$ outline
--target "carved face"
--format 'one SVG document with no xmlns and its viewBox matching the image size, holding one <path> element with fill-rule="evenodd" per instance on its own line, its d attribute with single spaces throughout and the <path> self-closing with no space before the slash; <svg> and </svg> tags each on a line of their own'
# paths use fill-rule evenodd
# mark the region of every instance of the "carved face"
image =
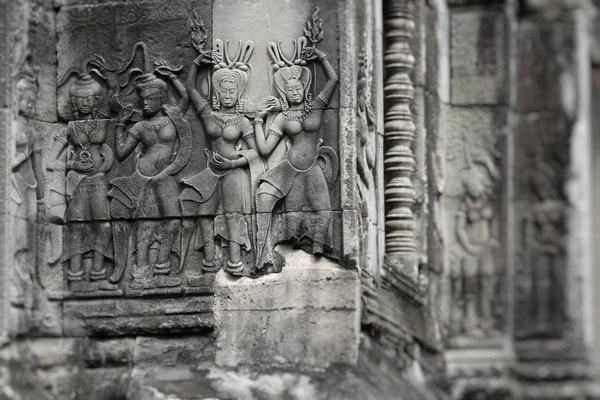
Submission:
<svg viewBox="0 0 600 400">
<path fill-rule="evenodd" d="M 291 79 L 285 83 L 285 92 L 288 103 L 294 105 L 301 104 L 304 99 L 304 94 L 305 88 L 303 84 L 299 80 L 295 79 Z"/>
<path fill-rule="evenodd" d="M 85 116 L 90 115 L 99 102 L 100 97 L 100 93 L 95 91 L 88 88 L 79 88 L 74 91 L 71 97 L 72 103 L 74 108 L 80 116 Z"/>
<path fill-rule="evenodd" d="M 19 105 L 19 109 L 20 113 L 27 117 L 31 117 L 35 114 L 36 98 L 36 92 L 35 88 L 32 84 L 24 83 L 17 86 Z"/>
<path fill-rule="evenodd" d="M 229 108 L 233 107 L 237 104 L 239 96 L 239 89 L 236 84 L 232 81 L 226 81 L 219 87 L 219 96 L 222 106 Z"/>
<path fill-rule="evenodd" d="M 165 95 L 160 89 L 156 88 L 149 88 L 141 91 L 139 98 L 140 106 L 145 116 L 151 116 L 157 113 L 161 108 L 164 102 Z"/>
</svg>

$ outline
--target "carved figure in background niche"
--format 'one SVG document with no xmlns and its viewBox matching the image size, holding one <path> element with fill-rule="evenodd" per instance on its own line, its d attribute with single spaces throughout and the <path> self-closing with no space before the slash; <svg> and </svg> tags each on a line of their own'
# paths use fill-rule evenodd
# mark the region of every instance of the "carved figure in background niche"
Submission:
<svg viewBox="0 0 600 400">
<path fill-rule="evenodd" d="M 180 279 L 171 275 L 171 252 L 179 257 L 179 248 L 178 237 L 180 229 L 180 214 L 178 199 L 178 185 L 173 176 L 187 164 L 191 155 L 191 133 L 189 125 L 183 116 L 188 106 L 188 96 L 184 86 L 174 72 L 180 71 L 163 62 L 156 62 L 154 73 L 146 73 L 137 77 L 136 88 L 144 118 L 126 130 L 125 125 L 134 112 L 123 114 L 117 124 L 116 147 L 117 157 L 122 160 L 129 156 L 137 146 L 141 144 L 141 151 L 135 158 L 135 171 L 131 176 L 116 178 L 111 181 L 111 213 L 113 218 L 135 218 L 135 262 L 132 273 L 133 279 L 129 288 L 136 290 L 176 286 L 180 284 Z M 168 85 L 157 74 L 167 77 L 179 95 L 179 101 L 175 107 L 166 103 Z M 129 235 L 123 235 L 123 226 L 119 225 L 115 233 L 120 239 L 116 246 L 130 246 Z M 118 268 L 119 274 L 125 269 L 122 263 Z M 145 49 L 145 45 L 140 43 L 135 46 Z M 127 259 L 130 253 L 128 249 L 125 253 Z"/>
<path fill-rule="evenodd" d="M 562 268 L 565 258 L 565 252 L 563 247 L 564 223 L 564 205 L 556 201 L 549 200 L 535 205 L 533 216 L 533 220 L 530 226 L 531 231 L 526 236 L 529 240 L 531 251 L 529 262 L 532 267 L 531 281 L 533 286 L 534 318 L 533 325 L 535 335 L 552 335 L 556 327 L 564 321 L 564 300 L 562 283 L 565 278 Z"/>
<path fill-rule="evenodd" d="M 531 188 L 534 203 L 533 212 L 524 219 L 524 236 L 526 240 L 525 247 L 528 252 L 527 263 L 530 267 L 531 292 L 528 294 L 530 313 L 533 317 L 533 323 L 526 334 L 535 337 L 556 337 L 560 335 L 561 326 L 565 319 L 565 297 L 563 284 L 565 277 L 563 267 L 566 255 L 564 246 L 565 224 L 565 205 L 562 180 L 563 172 L 558 158 L 549 160 L 541 143 L 537 143 L 533 148 L 533 153 L 528 156 L 528 184 Z"/>
<path fill-rule="evenodd" d="M 187 85 L 190 98 L 199 116 L 211 148 L 206 150 L 208 161 L 208 167 L 191 178 L 183 180 L 185 187 L 180 197 L 181 204 L 184 216 L 199 216 L 195 248 L 203 251 L 202 269 L 206 272 L 215 272 L 221 267 L 215 256 L 215 237 L 219 237 L 228 243 L 229 255 L 225 270 L 232 274 L 241 274 L 245 268 L 241 250 L 250 251 L 252 237 L 245 216 L 250 214 L 258 177 L 264 170 L 257 152 L 254 127 L 244 115 L 244 97 L 250 82 L 250 66 L 247 64 L 255 45 L 251 42 L 239 43 L 239 48 L 236 56 L 230 59 L 222 41 L 216 40 L 212 53 L 213 59 L 209 59 L 205 53 L 201 53 L 192 66 Z M 202 65 L 211 65 L 215 63 L 212 77 L 213 95 L 212 104 L 213 112 L 208 111 L 210 103 L 196 88 L 196 80 Z"/>
<path fill-rule="evenodd" d="M 290 140 L 286 158 L 261 176 L 256 198 L 257 220 L 256 270 L 271 265 L 278 269 L 278 262 L 274 260 L 270 241 L 272 216 L 275 206 L 281 203 L 285 215 L 283 231 L 278 241 L 287 240 L 313 254 L 320 255 L 333 248 L 333 216 L 330 199 L 329 188 L 337 176 L 338 160 L 334 150 L 322 144 L 318 134 L 324 111 L 337 86 L 338 76 L 324 53 L 314 46 L 323 37 L 319 22 L 317 31 L 305 32 L 311 35 L 312 47 L 305 47 L 308 39 L 301 37 L 296 43 L 294 51 L 295 62 L 288 61 L 277 44 L 269 42 L 269 52 L 275 65 L 274 81 L 280 100 L 270 97 L 266 102 L 266 110 L 258 112 L 254 121 L 258 150 L 264 156 L 268 156 L 284 136 Z M 326 85 L 316 98 L 317 107 L 313 106 L 312 97 L 309 92 L 312 75 L 310 70 L 302 64 L 315 59 L 320 60 L 328 79 Z M 281 109 L 265 132 L 263 125 L 268 111 L 277 111 Z"/>
<path fill-rule="evenodd" d="M 489 336 L 494 330 L 493 300 L 494 302 L 496 268 L 494 260 L 498 242 L 494 235 L 495 208 L 493 198 L 494 185 L 499 177 L 499 173 L 490 156 L 468 162 L 468 169 L 462 173 L 465 194 L 459 206 L 456 216 L 455 227 L 457 242 L 451 250 L 451 272 L 453 305 L 455 309 L 453 314 L 452 329 L 454 334 L 475 337 Z"/>
<path fill-rule="evenodd" d="M 29 318 L 35 307 L 37 289 L 34 289 L 35 266 L 40 262 L 38 255 L 38 238 L 43 237 L 42 231 L 45 220 L 44 179 L 42 167 L 41 141 L 35 129 L 30 123 L 30 119 L 35 115 L 38 90 L 36 74 L 30 66 L 28 60 L 25 59 L 17 75 L 16 91 L 18 115 L 14 125 L 15 154 L 11 166 L 12 171 L 10 192 L 11 206 L 11 213 L 14 217 L 13 235 L 14 265 L 11 278 L 12 284 L 11 305 L 24 309 Z"/>
<path fill-rule="evenodd" d="M 92 73 L 107 81 L 103 73 L 106 67 L 103 58 L 96 56 L 88 63 L 99 68 L 87 69 L 87 61 L 70 87 L 69 92 L 73 113 L 76 120 L 68 122 L 67 139 L 57 136 L 52 153 L 56 161 L 48 166 L 48 170 L 61 169 L 66 164 L 66 185 L 65 192 L 67 204 L 66 215 L 66 239 L 62 257 L 62 262 L 68 262 L 67 280 L 72 291 L 95 290 L 114 290 L 117 286 L 108 281 L 109 275 L 106 261 L 114 258 L 113 251 L 108 196 L 109 187 L 106 174 L 112 167 L 114 159 L 113 150 L 105 143 L 109 127 L 109 119 L 99 119 L 102 115 L 99 111 L 98 105 L 102 95 L 102 86 L 92 77 Z M 72 72 L 68 72 L 59 86 L 65 83 Z M 109 87 L 109 94 L 117 90 L 114 84 Z"/>
</svg>

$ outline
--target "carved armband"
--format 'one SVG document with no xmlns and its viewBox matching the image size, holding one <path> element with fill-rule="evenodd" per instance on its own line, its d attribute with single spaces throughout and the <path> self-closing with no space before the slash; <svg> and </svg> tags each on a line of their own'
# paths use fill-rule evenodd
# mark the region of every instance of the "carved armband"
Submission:
<svg viewBox="0 0 600 400">
<path fill-rule="evenodd" d="M 57 135 L 53 137 L 53 140 L 57 141 L 65 145 L 69 144 L 67 138 L 62 136 Z"/>
<path fill-rule="evenodd" d="M 250 125 L 243 131 L 242 136 L 243 138 L 247 140 L 247 139 L 255 137 L 255 133 L 254 128 L 252 125 Z"/>
<path fill-rule="evenodd" d="M 316 98 L 316 101 L 323 105 L 323 106 L 327 106 L 328 102 L 322 95 L 323 94 L 319 94 Z"/>
<path fill-rule="evenodd" d="M 210 105 L 209 102 L 205 101 L 206 100 L 201 100 L 201 101 L 197 108 L 196 109 L 197 113 L 200 115 L 204 114 L 205 111 L 208 107 Z"/>
<path fill-rule="evenodd" d="M 279 127 L 274 124 L 272 124 L 269 128 L 269 135 L 274 135 L 278 137 L 282 137 L 283 136 L 283 132 L 282 131 Z"/>
<path fill-rule="evenodd" d="M 133 127 L 128 131 L 129 135 L 135 139 L 136 140 L 140 140 L 140 133 Z"/>
</svg>

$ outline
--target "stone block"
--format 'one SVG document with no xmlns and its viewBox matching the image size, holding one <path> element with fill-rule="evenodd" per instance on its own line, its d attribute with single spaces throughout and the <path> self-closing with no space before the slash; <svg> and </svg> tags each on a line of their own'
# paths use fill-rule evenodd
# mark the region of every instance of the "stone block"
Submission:
<svg viewBox="0 0 600 400">
<path fill-rule="evenodd" d="M 132 363 L 134 354 L 134 344 L 135 340 L 131 338 L 105 339 L 99 339 L 91 338 L 85 340 L 85 363 L 88 368 L 113 367 L 118 366 L 125 366 Z"/>
<path fill-rule="evenodd" d="M 216 361 L 218 365 L 232 366 L 249 363 L 282 364 L 299 364 L 324 367 L 337 363 L 354 363 L 357 358 L 359 326 L 358 304 L 359 300 L 359 280 L 356 272 L 342 269 L 326 259 L 318 259 L 303 252 L 281 248 L 289 262 L 281 274 L 254 279 L 245 278 L 231 279 L 221 272 L 217 274 L 215 290 L 215 320 L 218 333 Z"/>
<path fill-rule="evenodd" d="M 84 300 L 68 300 L 64 302 L 64 334 L 72 336 L 98 335 L 105 336 L 115 336 L 133 334 L 141 334 L 208 331 L 213 328 L 213 319 L 211 311 L 213 298 L 206 296 L 199 297 L 152 299 L 120 299 Z"/>
<path fill-rule="evenodd" d="M 135 351 L 133 360 L 136 366 L 149 365 L 174 366 L 188 365 L 198 364 L 205 361 L 211 361 L 214 357 L 214 338 L 210 335 L 196 335 L 192 336 L 179 336 L 175 338 L 168 337 L 138 336 L 135 340 Z"/>
<path fill-rule="evenodd" d="M 451 12 L 451 42 L 450 46 L 451 88 L 451 103 L 464 105 L 483 104 L 506 104 L 508 97 L 508 88 L 507 79 L 508 73 L 507 50 L 507 22 L 502 11 L 463 10 Z"/>
<path fill-rule="evenodd" d="M 189 366 L 181 366 L 139 367 L 137 366 L 132 369 L 128 392 L 126 398 L 130 400 L 149 400 L 180 399 L 212 399 L 221 398 L 214 389 L 208 376 L 208 369 Z"/>
<path fill-rule="evenodd" d="M 34 360 L 35 365 L 41 368 L 48 368 L 60 366 L 70 366 L 77 363 L 80 356 L 80 351 L 82 347 L 82 340 L 70 338 L 42 338 L 30 340 L 22 344 L 21 351 L 19 351 L 20 356 L 26 354 Z"/>
</svg>

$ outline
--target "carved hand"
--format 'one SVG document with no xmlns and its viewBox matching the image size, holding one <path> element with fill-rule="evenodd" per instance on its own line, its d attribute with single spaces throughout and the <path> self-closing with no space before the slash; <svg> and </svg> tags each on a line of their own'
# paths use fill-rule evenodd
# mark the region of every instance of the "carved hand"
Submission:
<svg viewBox="0 0 600 400">
<path fill-rule="evenodd" d="M 83 162 L 79 160 L 68 162 L 68 167 L 72 169 L 77 171 L 86 172 L 92 170 L 94 166 L 94 162 L 90 159 L 84 162 Z"/>
<path fill-rule="evenodd" d="M 128 103 L 121 110 L 119 117 L 119 123 L 123 124 L 129 122 L 135 112 L 132 104 Z"/>
<path fill-rule="evenodd" d="M 234 161 L 227 159 L 223 157 L 219 154 L 217 153 L 213 153 L 213 157 L 211 158 L 210 162 L 213 167 L 218 170 L 227 170 L 234 169 L 235 165 Z"/>
<path fill-rule="evenodd" d="M 306 61 L 311 61 L 317 59 L 323 60 L 326 59 L 326 54 L 317 48 L 315 47 L 307 47 L 302 51 L 310 54 L 306 59 Z"/>
<path fill-rule="evenodd" d="M 279 112 L 282 110 L 281 103 L 279 99 L 273 96 L 269 96 L 266 101 L 265 104 L 265 111 L 270 112 Z"/>
</svg>

